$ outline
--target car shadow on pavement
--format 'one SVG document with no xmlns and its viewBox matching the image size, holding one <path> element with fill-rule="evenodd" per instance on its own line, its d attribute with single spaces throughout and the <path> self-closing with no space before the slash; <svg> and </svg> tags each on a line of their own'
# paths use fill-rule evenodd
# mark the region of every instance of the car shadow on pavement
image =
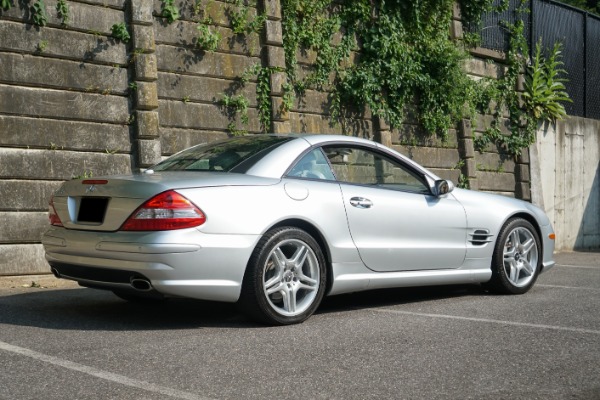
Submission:
<svg viewBox="0 0 600 400">
<path fill-rule="evenodd" d="M 0 298 L 0 323 L 21 326 L 30 326 L 47 329 L 70 330 L 102 330 L 106 331 L 192 329 L 215 327 L 232 328 L 259 328 L 264 326 L 254 322 L 238 311 L 235 304 L 186 299 L 169 299 L 165 301 L 139 304 L 127 302 L 118 298 L 108 291 L 82 288 L 53 290 L 31 289 L 23 293 L 5 295 Z M 325 298 L 315 314 L 322 314 L 348 312 L 364 309 L 474 295 L 485 295 L 484 291 L 477 285 L 447 286 L 374 290 L 365 292 L 340 295 Z"/>
<path fill-rule="evenodd" d="M 383 289 L 374 290 L 333 296 L 325 298 L 316 314 L 331 313 L 336 313 L 361 309 L 376 308 L 397 305 L 416 303 L 471 296 L 484 296 L 489 295 L 481 286 L 472 284 L 473 285 L 456 285 Z"/>
<path fill-rule="evenodd" d="M 0 324 L 6 324 L 64 330 L 106 330 L 110 331 L 145 330 L 193 329 L 207 327 L 261 327 L 237 311 L 236 304 L 211 302 L 187 299 L 170 299 L 163 301 L 147 303 L 131 303 L 120 299 L 109 291 L 82 288 L 53 290 L 33 289 L 24 293 L 8 295 L 0 298 Z"/>
</svg>

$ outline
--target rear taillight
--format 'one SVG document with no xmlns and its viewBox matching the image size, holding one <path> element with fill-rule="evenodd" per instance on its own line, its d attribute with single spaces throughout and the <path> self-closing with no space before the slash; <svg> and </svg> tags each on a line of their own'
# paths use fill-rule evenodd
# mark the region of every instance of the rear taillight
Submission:
<svg viewBox="0 0 600 400">
<path fill-rule="evenodd" d="M 204 213 L 196 206 L 183 196 L 174 191 L 168 191 L 160 194 L 147 201 L 134 212 L 122 226 L 120 230 L 129 231 L 149 231 L 172 230 L 195 227 L 203 224 L 206 220 Z"/>
<path fill-rule="evenodd" d="M 49 220 L 51 225 L 56 226 L 62 227 L 63 225 L 55 209 L 53 201 L 53 197 L 51 197 L 49 204 L 49 208 L 48 212 Z"/>
</svg>

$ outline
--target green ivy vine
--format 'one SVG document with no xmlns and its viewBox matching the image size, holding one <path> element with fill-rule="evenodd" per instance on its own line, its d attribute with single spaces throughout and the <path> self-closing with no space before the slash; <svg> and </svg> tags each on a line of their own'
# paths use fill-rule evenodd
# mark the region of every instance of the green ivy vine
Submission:
<svg viewBox="0 0 600 400">
<path fill-rule="evenodd" d="M 238 35 L 242 34 L 259 33 L 263 28 L 267 18 L 266 13 L 258 14 L 254 19 L 250 20 L 250 9 L 244 0 L 228 0 L 226 1 L 233 5 L 227 8 L 227 13 L 231 22 L 233 32 Z"/>
<path fill-rule="evenodd" d="M 399 128 L 409 114 L 428 133 L 444 137 L 463 118 L 473 118 L 478 113 L 492 115 L 492 121 L 483 134 L 475 137 L 476 147 L 482 151 L 489 143 L 503 148 L 506 152 L 516 155 L 534 140 L 539 118 L 529 105 L 534 103 L 516 90 L 520 74 L 526 66 L 528 50 L 524 35 L 523 18 L 516 18 L 517 23 L 504 25 L 510 36 L 510 49 L 506 55 L 506 72 L 497 79 L 483 79 L 477 82 L 469 78 L 463 68 L 470 47 L 477 43 L 478 35 L 467 35 L 461 40 L 451 39 L 447 33 L 453 16 L 454 0 L 422 0 L 407 2 L 387 2 L 383 0 L 281 0 L 284 50 L 286 65 L 285 69 L 257 65 L 247 70 L 241 78 L 242 86 L 251 78 L 256 80 L 257 107 L 262 131 L 269 131 L 273 112 L 270 94 L 270 78 L 273 73 L 285 72 L 288 81 L 284 86 L 282 112 L 290 111 L 296 99 L 305 96 L 309 89 L 328 92 L 332 121 L 337 122 L 349 117 L 360 117 L 368 109 L 373 116 L 383 119 L 393 128 Z M 227 0 L 232 6 L 227 9 L 233 32 L 239 35 L 260 31 L 266 20 L 264 12 L 251 19 L 249 6 L 243 0 Z M 509 0 L 459 0 L 459 5 L 464 25 L 472 27 L 480 26 L 481 13 L 491 11 L 502 12 L 508 10 Z M 199 25 L 199 46 L 208 50 L 215 49 L 220 38 L 212 36 L 207 24 Z M 564 87 L 553 103 L 537 103 L 536 107 L 558 104 L 565 99 Z M 300 54 L 313 57 L 310 66 L 297 59 Z M 536 85 L 538 92 L 542 90 L 538 73 L 528 89 Z M 238 106 L 225 96 L 221 103 L 229 108 Z M 515 12 L 525 13 L 523 0 Z M 502 129 L 507 114 L 509 133 Z M 233 122 L 229 128 L 232 133 L 239 134 Z"/>
<path fill-rule="evenodd" d="M 62 19 L 61 20 L 61 24 L 64 26 L 68 25 L 70 18 L 70 12 L 69 7 L 66 1 L 67 0 L 58 0 L 56 6 L 57 16 Z"/>
<path fill-rule="evenodd" d="M 208 51 L 215 51 L 218 47 L 221 37 L 220 33 L 215 28 L 210 26 L 214 22 L 209 18 L 205 18 L 203 21 L 199 22 L 197 27 L 198 35 L 196 39 L 196 43 L 197 47 L 203 50 Z"/>
<path fill-rule="evenodd" d="M 479 113 L 492 114 L 493 119 L 482 135 L 475 138 L 475 146 L 481 152 L 490 144 L 501 148 L 512 155 L 519 155 L 523 149 L 534 143 L 539 122 L 546 120 L 554 122 L 565 117 L 566 113 L 561 102 L 571 101 L 565 90 L 564 80 L 558 76 L 566 72 L 560 68 L 560 43 L 555 44 L 548 58 L 542 57 L 541 45 L 536 46 L 536 50 L 532 60 L 528 58 L 529 50 L 524 33 L 524 24 L 528 11 L 525 0 L 521 0 L 514 11 L 516 23 L 512 24 L 504 23 L 504 27 L 509 33 L 509 48 L 506 58 L 506 71 L 499 79 L 485 78 L 478 84 L 473 101 Z M 517 90 L 519 77 L 525 70 L 525 87 L 522 93 Z M 506 112 L 508 113 L 507 132 L 501 130 Z"/>
<path fill-rule="evenodd" d="M 129 42 L 131 38 L 126 26 L 125 23 L 118 23 L 112 25 L 111 30 L 112 36 L 119 40 L 120 40 L 125 43 Z"/>
<path fill-rule="evenodd" d="M 167 22 L 170 24 L 179 19 L 180 17 L 180 10 L 175 4 L 174 0 L 162 0 L 162 7 L 161 16 L 167 19 Z"/>
<path fill-rule="evenodd" d="M 506 73 L 497 79 L 484 79 L 478 82 L 469 78 L 463 68 L 470 47 L 477 44 L 478 35 L 467 35 L 461 40 L 449 38 L 448 30 L 452 20 L 454 0 L 420 0 L 408 2 L 392 2 L 381 0 L 360 0 L 339 2 L 328 0 L 281 0 L 284 47 L 286 58 L 286 71 L 294 96 L 303 96 L 307 89 L 327 90 L 330 94 L 332 120 L 363 114 L 368 109 L 375 116 L 383 119 L 393 128 L 398 128 L 405 120 L 408 110 L 414 113 L 416 121 L 428 132 L 445 138 L 449 129 L 453 129 L 462 118 L 473 118 L 479 112 L 493 115 L 493 122 L 476 141 L 481 150 L 490 142 L 515 156 L 534 141 L 539 118 L 526 101 L 524 106 L 517 85 L 520 73 L 526 69 L 529 51 L 524 35 L 525 1 L 522 0 L 514 12 L 518 14 L 514 24 L 503 23 L 510 36 L 510 48 L 505 59 Z M 508 10 L 509 0 L 458 0 L 463 22 L 466 26 L 480 27 L 482 13 L 492 11 L 503 12 Z M 567 99 L 564 87 L 556 86 L 561 82 L 554 80 L 555 101 L 543 103 L 544 108 L 552 107 Z M 297 54 L 313 52 L 316 60 L 307 74 L 305 65 L 299 68 Z M 552 78 L 556 79 L 559 65 L 551 60 L 544 68 L 554 70 Z M 509 133 L 501 132 L 501 126 L 508 112 Z"/>
<path fill-rule="evenodd" d="M 37 0 L 32 7 L 32 18 L 34 24 L 41 27 L 46 26 L 48 17 L 45 4 L 43 0 Z"/>
<path fill-rule="evenodd" d="M 361 0 L 336 3 L 329 0 L 282 0 L 283 30 L 288 75 L 297 96 L 301 96 L 307 88 L 322 89 L 328 85 L 331 74 L 335 77 L 334 85 L 330 88 L 333 119 L 361 113 L 368 108 L 374 116 L 385 120 L 395 129 L 404 121 L 406 109 L 415 106 L 418 121 L 427 131 L 444 137 L 460 118 L 471 113 L 470 103 L 465 100 L 465 94 L 473 94 L 474 84 L 462 70 L 462 62 L 468 56 L 463 48 L 448 37 L 448 29 L 452 18 L 453 0 L 425 0 L 409 2 L 388 2 L 380 0 Z M 298 78 L 296 54 L 308 50 L 316 53 L 316 65 L 306 77 Z M 491 2 L 462 1 L 483 10 L 482 2 L 487 7 Z"/>
<path fill-rule="evenodd" d="M 280 0 L 286 68 L 255 66 L 247 70 L 240 79 L 242 86 L 250 79 L 256 80 L 257 109 L 262 131 L 268 131 L 271 125 L 272 113 L 270 78 L 275 73 L 286 73 L 281 112 L 289 112 L 296 100 L 307 95 L 307 89 L 328 92 L 332 123 L 343 122 L 346 118 L 361 117 L 367 112 L 383 120 L 393 128 L 399 128 L 408 118 L 422 126 L 425 131 L 443 138 L 463 118 L 473 118 L 477 113 L 492 115 L 492 121 L 483 134 L 475 137 L 476 146 L 481 151 L 491 144 L 501 147 L 508 153 L 516 155 L 534 141 L 539 120 L 558 120 L 566 115 L 562 102 L 569 101 L 563 82 L 559 46 L 554 47 L 547 58 L 542 57 L 543 49 L 538 45 L 530 64 L 528 58 L 529 51 L 524 35 L 525 0 L 521 0 L 513 24 L 504 23 L 504 29 L 509 33 L 510 45 L 504 61 L 505 73 L 497 79 L 483 79 L 477 82 L 469 78 L 463 67 L 470 48 L 479 42 L 476 34 L 467 34 L 462 38 L 451 38 L 447 33 L 452 22 L 455 0 L 424 0 L 402 1 L 370 0 Z M 267 14 L 257 9 L 255 16 L 246 0 L 224 0 L 230 5 L 225 9 L 235 35 L 261 34 L 267 19 Z M 508 10 L 510 0 L 457 0 L 463 22 L 473 32 L 480 26 L 482 13 L 491 11 L 504 12 Z M 212 18 L 196 18 L 198 35 L 194 40 L 197 47 L 205 51 L 216 51 L 222 38 Z M 240 96 L 222 96 L 221 105 L 240 115 L 242 124 L 248 125 L 248 100 Z M 180 18 L 180 11 L 174 0 L 162 0 L 161 16 L 170 24 Z M 32 20 L 35 25 L 46 26 L 48 19 L 44 0 L 35 0 L 32 7 Z M 114 24 L 111 29 L 113 37 L 126 42 L 131 39 L 125 24 Z M 64 26 L 69 22 L 69 10 L 66 0 L 57 0 L 56 11 Z M 205 14 L 211 0 L 194 0 L 194 15 Z M 522 71 L 526 71 L 525 93 L 517 92 L 517 84 Z M 1 0 L 2 10 L 12 7 L 12 0 Z M 233 122 L 229 127 L 231 133 L 242 134 Z"/>
</svg>

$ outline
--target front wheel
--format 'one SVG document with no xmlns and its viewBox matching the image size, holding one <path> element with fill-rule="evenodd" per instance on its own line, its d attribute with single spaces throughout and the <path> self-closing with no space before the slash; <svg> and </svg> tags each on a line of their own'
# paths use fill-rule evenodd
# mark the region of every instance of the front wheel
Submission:
<svg viewBox="0 0 600 400">
<path fill-rule="evenodd" d="M 498 293 L 511 294 L 521 294 L 527 292 L 535 283 L 541 267 L 541 249 L 539 236 L 532 224 L 521 218 L 513 218 L 506 223 L 499 233 L 492 260 L 492 279 L 485 286 Z"/>
<path fill-rule="evenodd" d="M 285 325 L 302 322 L 312 315 L 322 300 L 326 284 L 326 266 L 324 257 L 320 247 L 313 237 L 301 229 L 291 227 L 275 228 L 266 233 L 259 242 L 250 260 L 242 286 L 242 292 L 239 303 L 240 307 L 253 318 L 268 324 Z"/>
</svg>

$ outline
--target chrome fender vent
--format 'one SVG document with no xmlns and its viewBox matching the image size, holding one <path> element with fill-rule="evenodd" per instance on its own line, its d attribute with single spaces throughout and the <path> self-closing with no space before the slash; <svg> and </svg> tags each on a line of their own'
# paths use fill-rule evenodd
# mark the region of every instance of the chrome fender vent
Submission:
<svg viewBox="0 0 600 400">
<path fill-rule="evenodd" d="M 468 240 L 472 245 L 477 246 L 482 246 L 492 241 L 491 239 L 494 235 L 489 233 L 489 230 L 485 229 L 477 229 L 470 233 L 469 234 L 469 238 Z"/>
</svg>

